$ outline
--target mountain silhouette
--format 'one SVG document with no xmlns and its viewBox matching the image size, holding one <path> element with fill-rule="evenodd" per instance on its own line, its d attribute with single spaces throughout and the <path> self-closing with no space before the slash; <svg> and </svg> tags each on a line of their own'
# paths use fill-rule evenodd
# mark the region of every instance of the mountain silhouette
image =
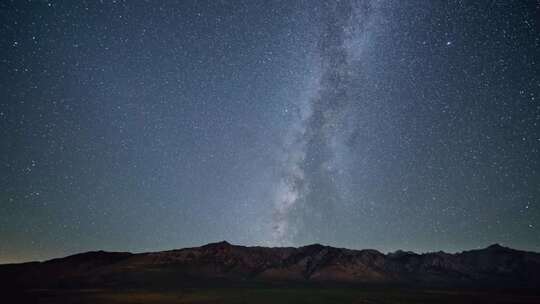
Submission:
<svg viewBox="0 0 540 304">
<path fill-rule="evenodd" d="M 483 249 L 465 251 L 453 254 L 441 252 L 419 254 L 412 252 L 398 251 L 387 254 L 374 250 L 353 250 L 316 244 L 300 247 L 250 247 L 234 245 L 224 241 L 197 247 L 146 253 L 108 252 L 102 251 L 88 252 L 42 262 L 0 265 L 0 282 L 2 287 L 27 289 L 32 288 L 130 287 L 153 286 L 184 286 L 213 283 L 280 282 L 354 284 L 393 284 L 459 286 L 494 286 L 536 288 L 540 287 L 540 254 L 512 249 L 495 244 Z"/>
</svg>

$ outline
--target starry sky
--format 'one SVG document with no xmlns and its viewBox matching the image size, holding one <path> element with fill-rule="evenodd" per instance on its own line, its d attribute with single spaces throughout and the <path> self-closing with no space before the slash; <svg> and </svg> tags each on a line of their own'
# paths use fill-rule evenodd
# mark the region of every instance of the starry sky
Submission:
<svg viewBox="0 0 540 304">
<path fill-rule="evenodd" d="M 385 252 L 401 249 L 422 252 L 440 250 L 452 252 L 498 244 L 540 252 L 540 42 L 538 1 L 362 1 L 209 1 L 43 1 L 4 1 L 0 2 L 0 263 L 41 260 L 89 250 L 154 251 L 193 246 L 223 240 L 242 245 L 295 246 L 317 243 L 350 248 L 373 248 Z"/>
</svg>

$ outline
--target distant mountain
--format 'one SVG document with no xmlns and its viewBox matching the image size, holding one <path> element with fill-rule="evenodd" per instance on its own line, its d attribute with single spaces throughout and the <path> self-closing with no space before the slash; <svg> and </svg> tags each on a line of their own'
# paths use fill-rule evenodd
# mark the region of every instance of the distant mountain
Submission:
<svg viewBox="0 0 540 304">
<path fill-rule="evenodd" d="M 439 252 L 421 254 L 399 251 L 385 255 L 375 250 L 354 250 L 325 246 L 317 244 L 297 248 L 289 247 L 273 248 L 236 246 L 223 241 L 198 247 L 167 251 L 135 254 L 118 252 L 89 252 L 43 262 L 35 262 L 19 264 L 0 265 L 0 286 L 12 288 L 38 288 L 123 287 L 130 288 L 160 286 L 183 286 L 203 284 L 274 282 L 325 283 L 348 284 L 369 283 L 456 286 L 494 286 L 540 288 L 540 254 L 511 249 L 498 245 L 493 245 L 483 249 L 466 251 L 454 254 Z"/>
</svg>

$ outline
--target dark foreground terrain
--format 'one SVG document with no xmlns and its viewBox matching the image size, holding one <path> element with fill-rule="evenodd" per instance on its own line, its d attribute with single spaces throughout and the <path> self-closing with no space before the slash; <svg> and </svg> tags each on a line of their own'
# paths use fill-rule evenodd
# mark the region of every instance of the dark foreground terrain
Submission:
<svg viewBox="0 0 540 304">
<path fill-rule="evenodd" d="M 400 251 L 386 255 L 374 250 L 353 250 L 323 246 L 318 244 L 296 248 L 275 248 L 235 246 L 224 241 L 199 247 L 160 252 L 134 254 L 102 251 L 84 253 L 48 261 L 6 265 L 0 265 L 0 303 L 540 303 L 540 254 L 516 250 L 496 245 L 481 249 L 452 254 L 441 252 L 421 254 Z"/>
<path fill-rule="evenodd" d="M 27 291 L 18 295 L 12 294 L 5 303 L 45 303 L 49 304 L 72 303 L 153 303 L 163 304 L 182 303 L 306 303 L 404 303 L 526 303 L 540 303 L 540 295 L 531 290 L 527 291 L 519 290 L 474 290 L 452 289 L 422 289 L 414 288 L 376 287 L 272 287 L 260 287 L 196 288 L 181 288 L 177 290 L 162 291 L 88 289 L 78 290 L 37 290 Z"/>
</svg>

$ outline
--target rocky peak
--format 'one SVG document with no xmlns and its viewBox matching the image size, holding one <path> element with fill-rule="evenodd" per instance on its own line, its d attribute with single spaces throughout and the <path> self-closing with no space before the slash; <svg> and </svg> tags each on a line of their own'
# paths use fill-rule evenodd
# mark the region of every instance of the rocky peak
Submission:
<svg viewBox="0 0 540 304">
<path fill-rule="evenodd" d="M 207 244 L 201 247 L 206 248 L 223 248 L 232 247 L 233 245 L 228 242 L 224 240 L 223 241 L 212 243 Z"/>
<path fill-rule="evenodd" d="M 311 251 L 319 251 L 327 247 L 321 244 L 317 243 L 313 244 L 312 244 L 301 247 L 301 249 L 303 249 Z"/>
<path fill-rule="evenodd" d="M 486 248 L 487 250 L 498 251 L 510 249 L 508 248 L 503 246 L 497 243 L 491 245 Z"/>
</svg>

